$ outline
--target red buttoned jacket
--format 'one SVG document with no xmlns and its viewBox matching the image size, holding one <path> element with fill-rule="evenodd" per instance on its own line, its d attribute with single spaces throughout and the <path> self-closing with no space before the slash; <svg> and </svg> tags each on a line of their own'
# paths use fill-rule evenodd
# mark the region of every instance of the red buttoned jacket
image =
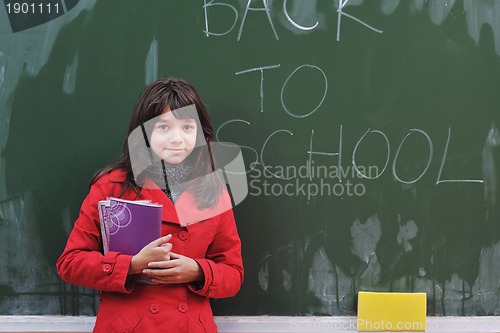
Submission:
<svg viewBox="0 0 500 333">
<path fill-rule="evenodd" d="M 120 183 L 125 180 L 125 171 L 115 170 L 103 176 L 92 185 L 89 193 L 82 205 L 79 216 L 68 239 L 66 247 L 56 264 L 59 275 L 67 282 L 77 285 L 93 288 L 102 291 L 99 298 L 101 302 L 97 316 L 94 332 L 190 332 L 217 332 L 208 298 L 221 298 L 234 296 L 238 291 L 243 281 L 243 268 L 241 254 L 241 245 L 232 210 L 228 210 L 216 216 L 198 223 L 181 226 L 173 204 L 159 188 L 142 188 L 140 197 L 131 189 L 124 193 L 120 198 L 131 200 L 141 200 L 146 199 L 163 204 L 162 227 L 162 235 L 172 234 L 172 251 L 195 259 L 203 270 L 204 278 L 204 285 L 184 284 L 154 285 L 138 284 L 134 278 L 127 275 L 132 256 L 110 251 L 103 256 L 97 203 L 108 197 L 119 197 L 122 191 Z M 196 206 L 193 198 L 188 192 L 184 192 L 179 199 Z"/>
</svg>

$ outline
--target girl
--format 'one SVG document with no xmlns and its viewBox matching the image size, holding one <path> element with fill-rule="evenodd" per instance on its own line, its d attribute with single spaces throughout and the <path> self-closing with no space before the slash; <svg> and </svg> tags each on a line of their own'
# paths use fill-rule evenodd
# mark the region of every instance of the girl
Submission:
<svg viewBox="0 0 500 333">
<path fill-rule="evenodd" d="M 231 209 L 220 209 L 227 206 L 227 193 L 218 177 L 212 175 L 213 161 L 210 157 L 210 145 L 214 140 L 214 132 L 204 105 L 194 87 L 184 80 L 166 78 L 155 81 L 146 87 L 139 98 L 130 120 L 127 139 L 125 140 L 122 158 L 116 163 L 99 172 L 92 181 L 90 191 L 82 205 L 80 214 L 68 239 L 66 247 L 56 264 L 59 275 L 67 282 L 100 290 L 100 302 L 94 332 L 217 332 L 208 298 L 232 297 L 237 293 L 243 280 L 243 270 L 240 241 Z M 103 255 L 97 203 L 108 197 L 119 197 L 130 200 L 149 200 L 163 205 L 162 222 L 162 237 L 150 243 L 134 256 L 113 252 Z M 180 223 L 177 206 L 197 217 L 189 222 L 202 221 L 193 224 Z M 137 278 L 138 273 L 148 274 L 153 284 L 141 284 Z M 142 149 L 135 133 L 141 133 L 146 144 Z M 151 157 L 149 165 L 140 159 L 146 155 Z"/>
</svg>

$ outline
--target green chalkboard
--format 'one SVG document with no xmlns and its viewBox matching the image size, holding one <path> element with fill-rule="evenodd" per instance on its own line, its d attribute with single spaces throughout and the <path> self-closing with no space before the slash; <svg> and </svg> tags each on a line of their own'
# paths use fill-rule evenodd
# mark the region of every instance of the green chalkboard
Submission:
<svg viewBox="0 0 500 333">
<path fill-rule="evenodd" d="M 6 0 L 0 10 L 0 285 L 0 314 L 96 314 L 96 292 L 62 283 L 53 265 L 61 252 L 95 170 L 118 158 L 133 104 L 142 88 L 157 77 L 168 75 L 186 78 L 197 87 L 210 111 L 220 141 L 236 142 L 243 150 L 248 180 L 248 197 L 234 209 L 242 241 L 246 273 L 244 285 L 236 298 L 213 301 L 215 315 L 355 315 L 358 290 L 427 292 L 429 315 L 500 315 L 500 214 L 499 209 L 500 113 L 500 1 L 446 0 L 346 0 L 340 1 L 306 0 L 147 0 L 65 1 L 60 2 L 65 12 L 39 21 L 10 12 Z"/>
</svg>

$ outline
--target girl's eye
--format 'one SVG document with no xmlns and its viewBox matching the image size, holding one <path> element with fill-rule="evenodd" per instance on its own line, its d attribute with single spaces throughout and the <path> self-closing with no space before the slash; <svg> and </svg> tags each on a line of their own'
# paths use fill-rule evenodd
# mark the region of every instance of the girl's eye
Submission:
<svg viewBox="0 0 500 333">
<path fill-rule="evenodd" d="M 159 125 L 158 128 L 162 130 L 166 130 L 168 128 L 167 125 Z"/>
<path fill-rule="evenodd" d="M 194 126 L 192 125 L 185 125 L 184 128 L 184 130 L 189 131 L 194 129 Z"/>
</svg>

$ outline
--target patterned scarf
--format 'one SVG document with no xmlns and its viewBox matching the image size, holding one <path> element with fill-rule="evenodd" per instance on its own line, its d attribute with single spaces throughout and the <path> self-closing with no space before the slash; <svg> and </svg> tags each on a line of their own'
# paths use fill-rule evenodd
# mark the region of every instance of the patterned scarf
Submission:
<svg viewBox="0 0 500 333">
<path fill-rule="evenodd" d="M 148 177 L 157 184 L 174 204 L 178 199 L 184 190 L 184 183 L 189 180 L 193 167 L 185 163 L 172 166 L 160 161 L 155 163 L 148 168 Z"/>
</svg>

